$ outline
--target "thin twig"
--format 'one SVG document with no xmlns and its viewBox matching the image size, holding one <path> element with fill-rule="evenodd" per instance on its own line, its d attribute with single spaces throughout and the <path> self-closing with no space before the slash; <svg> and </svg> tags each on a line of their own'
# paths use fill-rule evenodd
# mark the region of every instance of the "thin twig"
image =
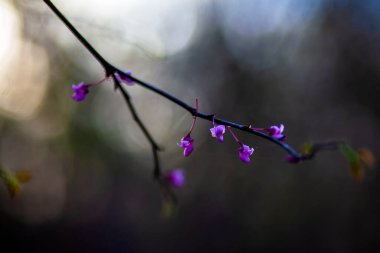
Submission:
<svg viewBox="0 0 380 253">
<path fill-rule="evenodd" d="M 160 165 L 159 162 L 158 151 L 162 150 L 159 146 L 155 141 L 141 120 L 134 106 L 128 93 L 125 89 L 120 83 L 118 79 L 116 78 L 115 74 L 112 74 L 112 76 L 114 83 L 116 87 L 121 93 L 131 113 L 133 118 L 142 131 L 145 137 L 146 137 L 150 144 L 152 148 L 153 155 L 154 161 L 154 170 L 153 174 L 156 179 L 159 179 L 161 175 Z"/>
</svg>

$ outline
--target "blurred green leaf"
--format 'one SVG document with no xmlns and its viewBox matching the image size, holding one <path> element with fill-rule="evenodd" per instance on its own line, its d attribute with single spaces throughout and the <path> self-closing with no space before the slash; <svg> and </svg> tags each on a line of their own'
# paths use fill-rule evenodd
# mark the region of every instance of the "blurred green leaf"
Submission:
<svg viewBox="0 0 380 253">
<path fill-rule="evenodd" d="M 170 199 L 163 199 L 162 208 L 162 215 L 163 217 L 168 219 L 173 217 L 176 211 L 176 203 L 175 203 Z"/>
<path fill-rule="evenodd" d="M 348 144 L 341 144 L 340 147 L 341 152 L 348 162 L 350 167 L 352 177 L 355 182 L 360 182 L 362 181 L 364 176 L 364 171 L 361 162 L 360 156 L 358 152 L 350 147 Z"/>
<path fill-rule="evenodd" d="M 21 188 L 21 183 L 24 183 L 29 181 L 31 177 L 31 173 L 30 170 L 25 169 L 19 170 L 15 173 L 13 173 L 2 167 L 0 167 L 0 178 L 2 179 L 6 186 L 11 197 L 12 198 L 16 197 L 20 192 Z"/>
<path fill-rule="evenodd" d="M 314 144 L 310 143 L 305 143 L 304 145 L 303 143 L 302 150 L 302 154 L 306 156 L 311 155 L 313 153 L 314 153 L 315 148 Z"/>
<path fill-rule="evenodd" d="M 17 177 L 7 170 L 3 168 L 0 168 L 0 177 L 4 182 L 8 189 L 8 191 L 11 197 L 13 198 L 19 194 L 21 188 L 19 179 Z"/>
</svg>

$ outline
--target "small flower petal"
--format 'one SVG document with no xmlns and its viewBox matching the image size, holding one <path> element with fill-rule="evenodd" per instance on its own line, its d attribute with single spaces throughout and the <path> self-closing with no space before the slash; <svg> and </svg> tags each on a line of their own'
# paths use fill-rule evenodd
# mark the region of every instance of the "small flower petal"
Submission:
<svg viewBox="0 0 380 253">
<path fill-rule="evenodd" d="M 215 126 L 212 128 L 210 130 L 212 137 L 216 138 L 218 142 L 223 142 L 223 135 L 225 132 L 225 126 L 223 125 L 217 125 L 219 126 Z"/>
<path fill-rule="evenodd" d="M 187 135 L 181 139 L 181 144 L 177 143 L 177 146 L 184 148 L 184 156 L 186 157 L 190 155 L 193 151 L 194 149 L 193 144 L 194 140 L 190 137 L 190 134 Z"/>
<path fill-rule="evenodd" d="M 249 146 L 242 144 L 241 143 L 241 147 L 237 150 L 239 151 L 239 156 L 241 160 L 245 163 L 249 163 L 250 161 L 250 156 L 253 154 L 254 150 L 254 149 L 249 147 Z"/>
<path fill-rule="evenodd" d="M 116 78 L 121 82 L 124 83 L 128 85 L 133 85 L 134 81 L 131 79 L 125 76 L 121 75 L 118 74 L 120 73 L 115 73 Z M 124 73 L 128 75 L 132 75 L 132 72 L 130 70 L 126 70 Z"/>
<path fill-rule="evenodd" d="M 89 86 L 83 82 L 82 82 L 77 85 L 73 84 L 72 87 L 73 92 L 72 97 L 75 100 L 79 102 L 82 101 L 86 98 L 86 94 L 90 93 L 89 92 Z"/>
<path fill-rule="evenodd" d="M 181 169 L 174 169 L 166 173 L 165 177 L 167 181 L 171 186 L 175 188 L 179 188 L 183 186 L 185 183 L 185 175 L 183 170 Z"/>
<path fill-rule="evenodd" d="M 193 149 L 193 145 L 192 145 L 188 146 L 188 147 L 184 149 L 184 156 L 187 157 L 192 153 L 194 148 Z"/>
<path fill-rule="evenodd" d="M 279 127 L 274 125 L 275 126 L 272 126 L 266 129 L 268 131 L 269 135 L 277 139 L 281 140 L 285 140 L 285 135 L 282 134 L 284 130 L 284 126 L 282 123 Z"/>
<path fill-rule="evenodd" d="M 286 161 L 289 163 L 295 163 L 293 164 L 298 163 L 300 162 L 300 159 L 296 157 L 290 155 L 286 157 Z"/>
</svg>

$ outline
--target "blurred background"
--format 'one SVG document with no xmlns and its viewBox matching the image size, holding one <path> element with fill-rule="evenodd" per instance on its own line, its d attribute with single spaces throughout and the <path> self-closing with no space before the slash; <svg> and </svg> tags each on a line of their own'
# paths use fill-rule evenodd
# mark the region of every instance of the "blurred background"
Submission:
<svg viewBox="0 0 380 253">
<path fill-rule="evenodd" d="M 311 161 L 295 165 L 284 163 L 285 152 L 277 146 L 254 136 L 235 131 L 242 142 L 256 149 L 250 164 L 242 164 L 237 155 L 238 146 L 228 134 L 223 144 L 210 137 L 211 122 L 199 120 L 192 134 L 195 141 L 195 152 L 186 159 L 176 144 L 188 131 L 192 118 L 187 112 L 163 98 L 136 85 L 127 87 L 143 120 L 157 141 L 165 147 L 160 159 L 163 169 L 182 168 L 186 171 L 186 186 L 178 191 L 179 204 L 177 212 L 169 219 L 163 215 L 159 188 L 152 178 L 153 161 L 149 144 L 133 121 L 120 94 L 114 92 L 112 82 L 107 82 L 92 90 L 84 102 L 78 103 L 71 99 L 71 84 L 83 81 L 90 83 L 105 77 L 103 69 L 41 0 L 0 0 L 0 165 L 10 170 L 29 169 L 33 178 L 23 186 L 20 195 L 11 200 L 4 183 L 0 181 L 0 247 L 11 246 L 13 250 L 68 252 L 250 252 L 255 250 L 305 252 L 368 252 L 370 248 L 379 250 L 380 218 L 380 174 L 377 166 L 365 172 L 365 179 L 359 184 L 353 182 L 346 162 L 338 152 L 323 152 Z M 380 0 L 241 0 L 235 1 L 219 0 L 107 0 L 56 0 L 55 4 L 103 56 L 118 67 L 131 70 L 136 77 L 154 84 L 190 104 L 198 97 L 201 111 L 229 120 L 260 127 L 283 123 L 289 144 L 297 148 L 307 141 L 345 139 L 355 147 L 368 147 L 377 158 L 379 153 L 380 86 Z"/>
</svg>

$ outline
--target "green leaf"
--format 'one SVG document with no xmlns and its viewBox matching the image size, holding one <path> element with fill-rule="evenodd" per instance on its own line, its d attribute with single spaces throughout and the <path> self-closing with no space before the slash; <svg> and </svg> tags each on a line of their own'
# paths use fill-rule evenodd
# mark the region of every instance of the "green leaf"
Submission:
<svg viewBox="0 0 380 253">
<path fill-rule="evenodd" d="M 176 205 L 172 200 L 168 199 L 164 199 L 162 205 L 162 214 L 164 218 L 169 219 L 173 217 L 176 211 L 177 206 Z"/>
<path fill-rule="evenodd" d="M 361 162 L 360 156 L 358 152 L 350 147 L 348 144 L 342 144 L 339 146 L 341 152 L 348 162 L 349 164 L 352 177 L 355 182 L 361 182 L 363 179 L 364 175 L 364 171 Z"/>
<path fill-rule="evenodd" d="M 8 191 L 11 197 L 13 198 L 19 194 L 21 187 L 19 179 L 9 171 L 2 168 L 0 168 L 0 177 L 4 182 L 8 189 Z"/>
<path fill-rule="evenodd" d="M 302 154 L 306 156 L 308 156 L 314 153 L 315 149 L 315 148 L 314 144 L 310 143 L 305 143 L 304 145 L 303 143 L 302 150 Z"/>
</svg>

